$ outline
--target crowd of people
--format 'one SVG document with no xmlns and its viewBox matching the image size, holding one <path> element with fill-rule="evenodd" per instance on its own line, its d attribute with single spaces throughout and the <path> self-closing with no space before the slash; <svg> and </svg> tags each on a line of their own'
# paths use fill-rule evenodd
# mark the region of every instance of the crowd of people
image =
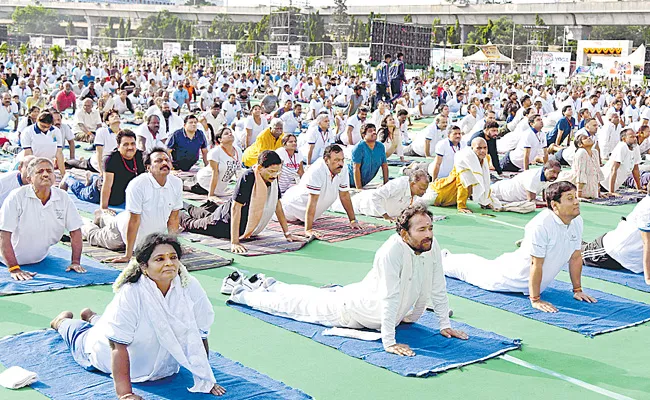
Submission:
<svg viewBox="0 0 650 400">
<path fill-rule="evenodd" d="M 189 391 L 223 394 L 206 362 L 207 338 L 214 315 L 205 292 L 180 262 L 183 252 L 174 235 L 183 231 L 229 240 L 232 253 L 248 252 L 242 240 L 253 239 L 277 219 L 288 242 L 321 237 L 313 223 L 329 210 L 346 213 L 350 229 L 360 229 L 358 214 L 395 222 L 396 232 L 377 251 L 371 271 L 361 283 L 324 290 L 287 284 L 259 274 L 248 277 L 236 271 L 224 279 L 222 290 L 234 302 L 293 319 L 343 328 L 379 329 L 385 351 L 404 356 L 415 354 L 407 345 L 395 342 L 395 326 L 417 321 L 428 306 L 434 310 L 443 336 L 468 340 L 466 333 L 451 328 L 444 275 L 490 290 L 522 293 L 530 297 L 531 307 L 550 313 L 558 309 L 542 299 L 544 290 L 564 266 L 569 268 L 576 301 L 595 302 L 581 287 L 582 264 L 642 273 L 650 285 L 650 201 L 646 197 L 616 229 L 589 243 L 583 242 L 580 200 L 619 196 L 622 188 L 646 192 L 650 174 L 643 167 L 643 157 L 650 149 L 650 91 L 639 87 L 570 84 L 549 87 L 528 76 L 516 82 L 504 74 L 487 74 L 484 80 L 417 76 L 408 77 L 402 54 L 386 55 L 369 76 L 333 72 L 274 71 L 266 67 L 246 71 L 222 70 L 196 65 L 143 64 L 133 60 L 117 63 L 50 60 L 41 54 L 22 58 L 10 54 L 0 65 L 0 140 L 9 171 L 0 176 L 0 256 L 14 280 L 38 279 L 37 273 L 24 271 L 20 266 L 44 261 L 50 248 L 68 234 L 72 248 L 69 272 L 86 273 L 80 261 L 84 243 L 120 253 L 107 261 L 128 264 L 114 286 L 116 295 L 102 316 L 86 308 L 78 321 L 67 310 L 52 321 L 81 366 L 113 374 L 119 399 L 138 399 L 130 384 L 175 374 L 181 365 L 192 372 L 195 384 Z M 456 207 L 460 213 L 472 213 L 468 201 L 494 211 L 530 212 L 544 207 L 526 226 L 521 247 L 494 260 L 442 250 L 433 235 L 430 207 Z M 81 219 L 74 199 L 98 205 L 92 218 Z M 205 198 L 199 206 L 184 202 L 184 191 Z M 304 223 L 304 235 L 290 234 L 289 223 Z M 401 176 L 389 176 L 389 164 L 402 165 Z"/>
</svg>

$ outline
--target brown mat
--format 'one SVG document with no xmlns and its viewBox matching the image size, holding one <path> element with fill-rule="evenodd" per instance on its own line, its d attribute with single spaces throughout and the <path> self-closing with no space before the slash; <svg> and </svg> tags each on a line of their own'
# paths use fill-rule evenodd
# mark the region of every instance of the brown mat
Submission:
<svg viewBox="0 0 650 400">
<path fill-rule="evenodd" d="M 255 256 L 275 254 L 297 251 L 307 245 L 311 240 L 288 242 L 282 233 L 265 230 L 259 235 L 250 239 L 242 240 L 241 243 L 248 251 L 240 255 L 247 256 Z M 230 252 L 230 240 L 226 239 L 220 239 L 205 235 L 193 233 L 185 232 L 180 237 L 193 243 L 197 243 Z"/>
<path fill-rule="evenodd" d="M 183 246 L 183 253 L 182 262 L 189 271 L 196 271 L 215 268 L 231 265 L 235 259 L 227 259 L 217 255 L 196 249 Z M 117 252 L 103 248 L 91 245 L 84 241 L 83 254 L 103 263 L 106 259 L 119 256 L 124 252 Z M 128 264 L 125 263 L 104 263 L 118 270 L 124 269 Z M 67 246 L 70 246 L 70 243 L 63 243 Z"/>
<path fill-rule="evenodd" d="M 395 229 L 393 225 L 384 225 L 361 222 L 359 223 L 363 229 L 359 230 L 354 230 L 350 227 L 348 217 L 330 215 L 326 215 L 314 221 L 313 229 L 321 234 L 320 240 L 332 243 L 355 238 L 378 232 Z M 304 223 L 299 221 L 289 222 L 289 231 L 291 234 L 304 237 Z M 277 222 L 273 221 L 267 226 L 267 230 L 282 233 L 281 225 Z"/>
</svg>

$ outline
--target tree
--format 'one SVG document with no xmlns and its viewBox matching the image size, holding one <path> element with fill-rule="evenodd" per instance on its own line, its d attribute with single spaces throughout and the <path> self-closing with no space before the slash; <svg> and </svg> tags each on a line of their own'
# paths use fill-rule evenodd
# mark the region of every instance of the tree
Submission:
<svg viewBox="0 0 650 400">
<path fill-rule="evenodd" d="M 308 55 L 322 55 L 321 46 L 316 42 L 322 42 L 329 41 L 326 35 L 326 31 L 324 18 L 318 12 L 313 12 L 308 15 L 304 22 L 303 29 L 308 42 L 310 42 L 308 49 Z"/>
<path fill-rule="evenodd" d="M 164 10 L 156 14 L 150 16 L 143 20 L 136 32 L 136 37 L 148 39 L 142 39 L 140 44 L 148 48 L 155 47 L 159 47 L 164 40 L 177 40 L 184 44 L 189 42 L 192 38 L 194 33 L 194 23 L 191 21 L 185 21 L 172 14 L 168 10 Z"/>
<path fill-rule="evenodd" d="M 56 11 L 45 8 L 41 6 L 35 6 L 29 5 L 25 7 L 17 7 L 12 15 L 12 20 L 14 21 L 13 28 L 17 33 L 27 34 L 62 34 L 64 30 L 59 26 L 60 18 Z"/>
<path fill-rule="evenodd" d="M 64 51 L 59 45 L 54 45 L 50 47 L 50 51 L 54 60 L 57 60 L 59 57 Z"/>
<path fill-rule="evenodd" d="M 5 59 L 10 50 L 10 47 L 7 42 L 2 42 L 0 45 L 0 57 L 1 55 Z"/>
<path fill-rule="evenodd" d="M 118 39 L 123 39 L 126 37 L 125 30 L 125 22 L 123 18 L 119 18 L 118 37 Z"/>
<path fill-rule="evenodd" d="M 445 29 L 443 26 L 441 29 L 441 19 L 439 18 L 434 18 L 433 22 L 432 23 L 432 39 L 433 43 L 437 44 L 445 41 Z"/>
<path fill-rule="evenodd" d="M 406 14 L 403 19 L 404 19 L 404 23 L 413 23 L 413 20 L 411 14 Z"/>
<path fill-rule="evenodd" d="M 67 24 L 66 27 L 66 34 L 69 40 L 72 41 L 72 40 L 75 35 L 75 30 L 74 25 L 72 20 L 70 19 Z"/>
<path fill-rule="evenodd" d="M 342 42 L 344 38 L 348 35 L 349 31 L 349 27 L 348 22 L 349 18 L 347 13 L 347 9 L 346 0 L 334 0 L 335 10 L 333 16 L 333 21 L 334 23 L 332 28 L 335 38 L 338 42 Z"/>
</svg>

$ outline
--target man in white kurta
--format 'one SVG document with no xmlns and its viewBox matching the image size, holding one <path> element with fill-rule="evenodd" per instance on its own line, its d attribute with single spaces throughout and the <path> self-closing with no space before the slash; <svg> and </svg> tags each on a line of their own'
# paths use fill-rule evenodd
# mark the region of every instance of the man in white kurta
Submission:
<svg viewBox="0 0 650 400">
<path fill-rule="evenodd" d="M 623 141 L 619 142 L 611 153 L 607 162 L 601 169 L 605 179 L 600 183 L 604 188 L 613 193 L 620 188 L 631 173 L 638 189 L 641 189 L 639 166 L 641 159 L 640 151 L 637 142 L 637 133 L 631 129 L 626 129 L 623 133 Z"/>
<path fill-rule="evenodd" d="M 377 217 L 393 221 L 398 216 L 408 207 L 414 203 L 416 197 L 424 195 L 429 183 L 428 175 L 422 170 L 416 170 L 411 175 L 399 177 L 391 180 L 386 184 L 376 189 L 363 190 L 352 197 L 352 203 L 355 214 Z M 336 201 L 332 207 L 332 210 L 338 212 L 345 212 L 340 201 Z"/>
<path fill-rule="evenodd" d="M 488 260 L 475 254 L 452 254 L 446 250 L 441 253 L 445 276 L 461 280 L 489 291 L 522 293 L 529 296 L 533 307 L 546 312 L 558 311 L 549 303 L 541 301 L 540 294 L 551 284 L 562 269 L 568 265 L 575 298 L 580 301 L 595 302 L 595 300 L 582 292 L 581 281 L 582 260 L 581 249 L 583 221 L 580 215 L 579 202 L 574 184 L 562 181 L 551 184 L 546 192 L 548 208 L 539 213 L 525 227 L 524 238 L 520 248 L 511 253 L 506 253 L 493 260 Z"/>
<path fill-rule="evenodd" d="M 403 322 L 409 323 L 417 321 L 425 311 L 427 302 L 431 301 L 440 325 L 441 334 L 447 337 L 468 338 L 465 333 L 451 329 L 445 279 L 443 274 L 439 248 L 431 229 L 431 215 L 424 206 L 415 206 L 404 211 L 399 219 L 403 224 L 399 234 L 392 235 L 379 249 L 375 256 L 372 269 L 361 282 L 333 289 L 324 289 L 302 285 L 292 285 L 276 282 L 266 288 L 262 287 L 251 291 L 241 286 L 234 288 L 230 300 L 269 313 L 301 321 L 332 327 L 359 329 L 364 328 L 380 330 L 383 347 L 386 351 L 402 355 L 415 355 L 407 346 L 396 342 L 395 327 Z"/>
</svg>

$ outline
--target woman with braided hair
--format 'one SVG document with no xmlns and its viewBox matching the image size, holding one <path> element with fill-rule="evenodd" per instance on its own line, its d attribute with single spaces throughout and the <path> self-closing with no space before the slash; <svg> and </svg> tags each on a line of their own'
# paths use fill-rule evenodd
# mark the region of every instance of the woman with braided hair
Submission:
<svg viewBox="0 0 650 400">
<path fill-rule="evenodd" d="M 51 327 L 58 331 L 70 349 L 76 362 L 88 370 L 98 370 L 113 376 L 117 397 L 124 400 L 141 400 L 140 396 L 133 393 L 131 383 L 157 380 L 178 373 L 181 365 L 192 373 L 195 385 L 187 390 L 191 392 L 211 393 L 219 396 L 225 393 L 225 389 L 217 384 L 208 360 L 208 346 L 207 337 L 214 318 L 213 310 L 205 292 L 197 280 L 189 274 L 181 262 L 182 252 L 180 244 L 175 237 L 164 234 L 155 233 L 148 236 L 136 250 L 133 258 L 117 279 L 113 285 L 115 296 L 101 317 L 88 308 L 81 311 L 81 320 L 74 320 L 72 312 L 64 311 L 51 322 Z"/>
</svg>

